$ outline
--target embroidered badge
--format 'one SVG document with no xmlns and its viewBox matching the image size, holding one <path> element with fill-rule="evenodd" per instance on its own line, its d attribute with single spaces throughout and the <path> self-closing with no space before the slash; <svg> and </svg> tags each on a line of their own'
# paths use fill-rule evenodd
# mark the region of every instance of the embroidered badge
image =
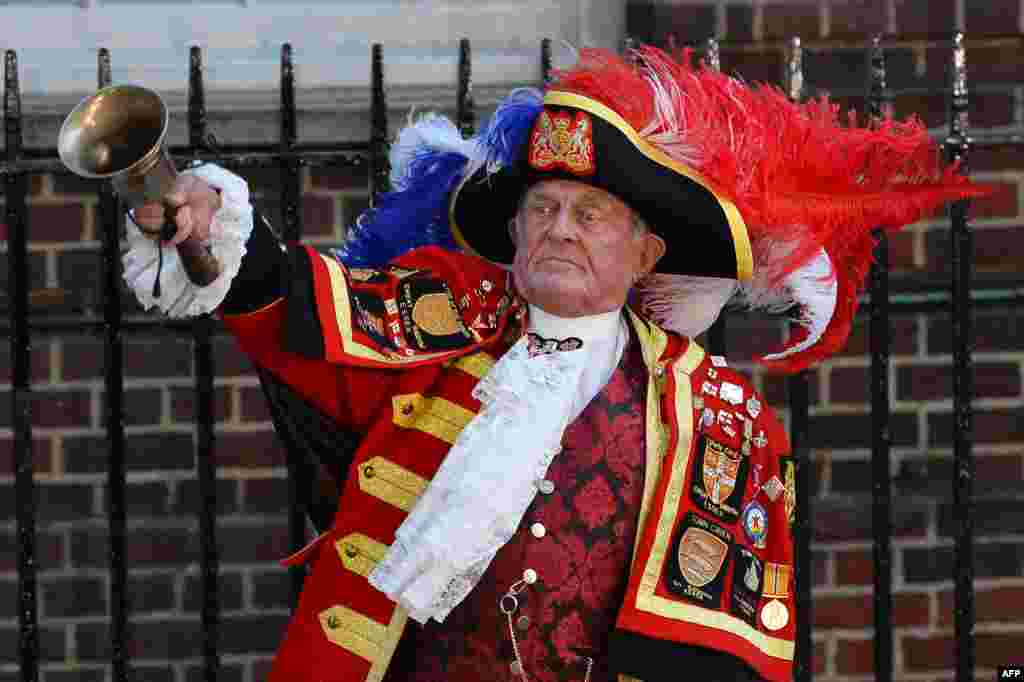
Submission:
<svg viewBox="0 0 1024 682">
<path fill-rule="evenodd" d="M 358 329 L 374 340 L 378 344 L 387 348 L 391 345 L 387 330 L 390 326 L 385 324 L 386 308 L 384 302 L 372 291 L 359 292 L 353 291 L 350 300 L 354 313 L 353 320 Z"/>
<path fill-rule="evenodd" d="M 784 498 L 785 510 L 788 524 L 791 530 L 795 521 L 796 493 L 795 472 L 795 463 L 791 457 L 783 457 L 780 462 L 783 475 L 784 485 Z"/>
<path fill-rule="evenodd" d="M 753 627 L 756 627 L 757 613 L 757 607 L 759 602 L 762 579 L 763 564 L 755 555 L 746 548 L 737 546 L 734 555 L 734 567 L 732 587 L 730 602 L 730 611 Z"/>
<path fill-rule="evenodd" d="M 728 382 L 723 382 L 720 389 L 720 397 L 727 402 L 733 405 L 739 405 L 743 403 L 743 390 L 741 386 Z"/>
<path fill-rule="evenodd" d="M 412 318 L 415 325 L 420 329 L 433 336 L 446 336 L 457 333 L 462 327 L 461 321 L 455 309 L 450 303 L 450 297 L 444 293 L 423 294 L 417 299 L 412 311 Z"/>
<path fill-rule="evenodd" d="M 582 111 L 578 111 L 573 119 L 568 112 L 561 112 L 553 115 L 545 109 L 540 115 L 531 135 L 528 161 L 531 166 L 539 170 L 550 170 L 562 168 L 574 174 L 582 176 L 592 175 L 596 170 L 593 141 L 593 125 L 589 115 Z"/>
<path fill-rule="evenodd" d="M 727 365 L 726 359 L 722 356 L 711 356 L 710 358 L 713 365 L 717 367 L 726 367 Z"/>
<path fill-rule="evenodd" d="M 767 444 L 767 440 L 764 434 L 763 429 L 757 433 L 759 434 L 753 440 L 754 445 L 759 448 L 764 448 Z"/>
<path fill-rule="evenodd" d="M 677 534 L 672 554 L 675 560 L 669 561 L 666 573 L 667 586 L 670 592 L 708 607 L 719 608 L 726 566 L 733 543 L 732 534 L 724 528 L 693 513 L 688 511 Z"/>
<path fill-rule="evenodd" d="M 463 323 L 451 292 L 443 281 L 429 278 L 420 277 L 407 279 L 400 284 L 397 299 L 399 314 L 405 334 L 410 346 L 415 345 L 418 350 L 441 351 L 464 346 L 467 339 L 471 339 L 472 335 Z"/>
<path fill-rule="evenodd" d="M 729 523 L 734 523 L 740 515 L 739 507 L 746 484 L 748 460 L 742 457 L 738 451 L 701 434 L 701 440 L 698 444 L 698 456 L 694 458 L 694 466 L 692 472 L 691 498 L 700 508 Z"/>
<path fill-rule="evenodd" d="M 717 379 L 718 375 L 717 371 L 713 368 L 708 368 L 707 373 L 708 378 L 713 380 Z"/>
<path fill-rule="evenodd" d="M 765 538 L 767 534 L 768 515 L 766 510 L 760 503 L 755 500 L 751 500 L 744 509 L 742 519 L 743 527 L 746 535 L 756 549 L 765 549 Z"/>
<path fill-rule="evenodd" d="M 702 383 L 702 393 L 714 396 L 718 396 L 718 387 L 710 382 L 706 381 Z"/>
</svg>

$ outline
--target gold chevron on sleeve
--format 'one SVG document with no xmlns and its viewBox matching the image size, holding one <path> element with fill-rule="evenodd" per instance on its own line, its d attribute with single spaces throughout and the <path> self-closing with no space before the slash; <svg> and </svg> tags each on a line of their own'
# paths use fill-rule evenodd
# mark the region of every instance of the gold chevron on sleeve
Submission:
<svg viewBox="0 0 1024 682">
<path fill-rule="evenodd" d="M 328 640 L 348 651 L 372 663 L 380 657 L 388 632 L 388 627 L 341 605 L 336 605 L 320 613 L 318 617 L 323 631 Z"/>
<path fill-rule="evenodd" d="M 461 431 L 475 415 L 473 411 L 438 396 L 424 396 L 418 393 L 397 395 L 393 399 L 393 423 L 398 427 L 420 430 L 452 445 Z"/>
<path fill-rule="evenodd" d="M 448 361 L 448 365 L 480 379 L 489 372 L 496 362 L 495 358 L 486 352 L 480 351 Z"/>
<path fill-rule="evenodd" d="M 335 545 L 343 565 L 348 570 L 366 577 L 383 558 L 387 550 L 388 546 L 360 533 L 351 533 L 336 541 Z"/>
<path fill-rule="evenodd" d="M 362 491 L 398 508 L 408 512 L 426 489 L 428 481 L 417 474 L 378 455 L 359 466 L 359 486 Z"/>
</svg>

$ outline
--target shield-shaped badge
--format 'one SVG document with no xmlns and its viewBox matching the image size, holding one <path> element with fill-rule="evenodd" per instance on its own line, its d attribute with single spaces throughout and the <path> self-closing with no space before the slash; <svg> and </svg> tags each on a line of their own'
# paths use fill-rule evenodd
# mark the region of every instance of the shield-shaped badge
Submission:
<svg viewBox="0 0 1024 682">
<path fill-rule="evenodd" d="M 715 504 L 720 504 L 727 499 L 735 488 L 740 464 L 740 458 L 731 456 L 732 451 L 709 439 L 704 455 L 703 470 L 703 481 L 706 490 Z"/>
<path fill-rule="evenodd" d="M 667 560 L 665 578 L 669 592 L 679 597 L 696 602 L 708 608 L 717 608 L 720 603 L 724 579 L 733 549 L 733 536 L 727 529 L 688 511 L 677 531 L 670 555 L 674 560 Z"/>
<path fill-rule="evenodd" d="M 740 515 L 742 498 L 745 491 L 750 459 L 742 455 L 741 451 L 713 439 L 702 433 L 697 444 L 697 456 L 693 458 L 690 492 L 694 502 L 698 507 L 724 521 L 734 523 Z"/>
<path fill-rule="evenodd" d="M 679 544 L 678 557 L 680 571 L 689 583 L 696 587 L 703 587 L 715 579 L 721 569 L 728 552 L 729 545 L 725 542 L 708 531 L 695 527 L 690 527 L 685 532 Z"/>
</svg>

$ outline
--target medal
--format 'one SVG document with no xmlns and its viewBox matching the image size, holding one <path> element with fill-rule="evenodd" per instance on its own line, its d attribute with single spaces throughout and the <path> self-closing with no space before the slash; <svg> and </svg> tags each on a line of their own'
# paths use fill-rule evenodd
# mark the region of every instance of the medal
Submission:
<svg viewBox="0 0 1024 682">
<path fill-rule="evenodd" d="M 789 621 L 789 615 L 787 607 L 779 600 L 773 599 L 762 608 L 761 615 L 761 620 L 766 629 L 772 631 L 776 631 L 785 627 Z"/>
</svg>

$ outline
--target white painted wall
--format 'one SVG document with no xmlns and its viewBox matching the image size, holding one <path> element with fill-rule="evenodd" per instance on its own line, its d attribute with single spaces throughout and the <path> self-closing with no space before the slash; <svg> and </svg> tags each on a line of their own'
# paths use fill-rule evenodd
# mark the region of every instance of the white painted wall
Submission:
<svg viewBox="0 0 1024 682">
<path fill-rule="evenodd" d="M 581 46 L 618 47 L 624 35 L 625 0 L 345 0 L 302 2 L 279 0 L 166 1 L 120 0 L 60 0 L 0 3 L 0 49 L 17 49 L 26 115 L 59 117 L 96 86 L 96 52 L 101 46 L 110 49 L 114 82 L 137 82 L 162 92 L 173 112 L 183 111 L 190 46 L 204 47 L 206 85 L 212 120 L 227 110 L 234 134 L 228 132 L 222 137 L 263 137 L 271 133 L 261 125 L 249 131 L 243 121 L 247 115 L 276 110 L 281 44 L 293 43 L 301 138 L 337 137 L 337 127 L 316 122 L 345 112 L 360 113 L 368 107 L 371 44 L 383 43 L 387 95 L 397 117 L 414 104 L 432 108 L 453 107 L 459 38 L 471 39 L 473 96 L 483 113 L 515 84 L 536 83 L 540 74 L 540 44 L 544 37 Z M 34 136 L 45 144 L 48 132 L 26 131 L 30 145 Z"/>
</svg>

